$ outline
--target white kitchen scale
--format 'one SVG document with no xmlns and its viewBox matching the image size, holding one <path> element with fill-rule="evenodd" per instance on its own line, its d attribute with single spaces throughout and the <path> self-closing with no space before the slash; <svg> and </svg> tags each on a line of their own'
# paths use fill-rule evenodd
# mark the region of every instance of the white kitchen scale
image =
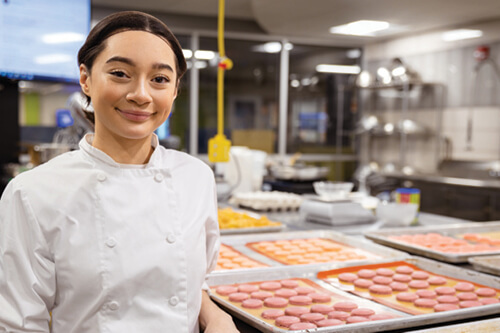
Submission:
<svg viewBox="0 0 500 333">
<path fill-rule="evenodd" d="M 356 224 L 364 224 L 374 222 L 376 218 L 372 211 L 364 207 L 359 200 L 351 199 L 350 198 L 333 200 L 326 200 L 318 196 L 313 195 L 309 196 L 305 195 L 299 210 L 299 213 L 303 221 L 312 222 L 335 226 L 342 226 Z"/>
</svg>

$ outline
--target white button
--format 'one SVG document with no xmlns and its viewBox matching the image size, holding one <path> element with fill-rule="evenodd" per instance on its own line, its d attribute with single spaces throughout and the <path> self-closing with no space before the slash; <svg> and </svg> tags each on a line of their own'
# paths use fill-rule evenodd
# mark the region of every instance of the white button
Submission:
<svg viewBox="0 0 500 333">
<path fill-rule="evenodd" d="M 114 238 L 110 238 L 106 241 L 106 245 L 111 248 L 115 247 L 117 243 L 115 239 Z"/>
<path fill-rule="evenodd" d="M 174 296 L 169 299 L 169 304 L 172 306 L 176 306 L 179 302 L 179 298 L 176 296 Z"/>
<path fill-rule="evenodd" d="M 97 176 L 98 181 L 102 182 L 106 180 L 106 178 L 107 178 L 105 174 L 101 173 L 100 172 Z"/>
<path fill-rule="evenodd" d="M 161 173 L 157 173 L 154 177 L 154 179 L 158 182 L 162 182 L 164 178 L 164 177 Z"/>
<path fill-rule="evenodd" d="M 109 309 L 113 311 L 118 310 L 119 306 L 118 302 L 114 301 L 113 301 L 109 303 Z"/>
<path fill-rule="evenodd" d="M 166 239 L 168 243 L 174 243 L 176 240 L 176 238 L 174 234 L 172 233 L 170 233 L 168 234 Z"/>
</svg>

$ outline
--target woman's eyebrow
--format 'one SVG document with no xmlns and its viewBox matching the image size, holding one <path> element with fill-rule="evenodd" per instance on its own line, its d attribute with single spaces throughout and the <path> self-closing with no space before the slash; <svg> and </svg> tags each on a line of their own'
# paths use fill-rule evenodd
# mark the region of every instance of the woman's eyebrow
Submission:
<svg viewBox="0 0 500 333">
<path fill-rule="evenodd" d="M 164 63 L 156 63 L 152 65 L 153 69 L 164 69 L 168 70 L 172 72 L 174 72 L 173 68 L 169 65 Z"/>
<path fill-rule="evenodd" d="M 107 60 L 106 63 L 116 62 L 120 62 L 133 66 L 135 66 L 135 64 L 131 59 L 124 57 L 118 56 L 114 56 Z"/>
<path fill-rule="evenodd" d="M 107 60 L 106 63 L 117 62 L 121 62 L 127 64 L 131 66 L 136 66 L 135 62 L 132 60 L 128 58 L 119 56 L 114 56 Z M 152 66 L 153 69 L 165 69 L 174 72 L 173 68 L 169 64 L 161 63 L 154 63 Z"/>
</svg>

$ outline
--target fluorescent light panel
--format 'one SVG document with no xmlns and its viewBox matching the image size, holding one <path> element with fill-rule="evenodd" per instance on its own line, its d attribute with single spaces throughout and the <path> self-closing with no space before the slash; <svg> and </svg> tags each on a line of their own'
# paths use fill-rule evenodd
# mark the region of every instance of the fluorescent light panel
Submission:
<svg viewBox="0 0 500 333">
<path fill-rule="evenodd" d="M 459 29 L 457 30 L 453 30 L 445 32 L 442 35 L 442 40 L 447 41 L 454 41 L 466 39 L 476 38 L 481 37 L 484 33 L 480 30 L 466 29 Z"/>
<path fill-rule="evenodd" d="M 353 22 L 347 24 L 333 27 L 330 28 L 330 33 L 335 34 L 339 34 L 361 36 L 375 36 L 375 33 L 389 28 L 390 24 L 384 21 L 364 20 L 361 20 Z"/>
<path fill-rule="evenodd" d="M 324 64 L 320 64 L 316 66 L 316 71 L 319 72 L 327 73 L 346 74 L 359 74 L 361 70 L 359 66 L 355 65 L 338 65 Z"/>
</svg>

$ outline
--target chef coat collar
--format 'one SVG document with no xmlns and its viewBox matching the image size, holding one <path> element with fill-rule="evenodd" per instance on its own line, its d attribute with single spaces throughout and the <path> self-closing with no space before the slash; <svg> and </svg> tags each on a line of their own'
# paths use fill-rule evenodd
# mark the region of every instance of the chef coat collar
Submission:
<svg viewBox="0 0 500 333">
<path fill-rule="evenodd" d="M 92 157 L 111 166 L 121 168 L 137 168 L 137 165 L 124 164 L 118 163 L 112 159 L 109 155 L 97 148 L 92 145 L 94 137 L 94 133 L 87 133 L 81 140 L 79 144 L 80 149 L 84 151 Z M 152 154 L 148 163 L 144 164 L 144 168 L 154 167 L 157 163 L 160 158 L 158 150 L 159 142 L 157 135 L 153 133 L 151 140 L 151 145 L 154 150 Z"/>
</svg>

